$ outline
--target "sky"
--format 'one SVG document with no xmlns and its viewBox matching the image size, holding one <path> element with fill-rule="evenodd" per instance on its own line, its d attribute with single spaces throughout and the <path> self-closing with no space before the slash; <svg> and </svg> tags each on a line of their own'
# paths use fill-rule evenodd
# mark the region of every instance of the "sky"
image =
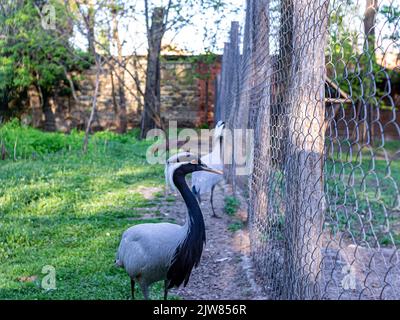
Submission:
<svg viewBox="0 0 400 320">
<path fill-rule="evenodd" d="M 349 14 L 350 18 L 344 19 L 344 23 L 348 29 L 358 33 L 363 33 L 364 26 L 363 25 L 363 19 L 366 6 L 366 0 L 359 0 L 355 2 L 354 6 L 356 9 L 356 13 L 354 13 L 354 9 L 348 7 Z M 393 42 L 384 37 L 393 32 L 394 24 L 388 24 L 386 19 L 383 15 L 378 13 L 375 28 L 377 47 L 389 48 L 390 52 L 395 48 L 391 48 Z M 400 4 L 398 0 L 379 0 L 378 3 L 379 8 L 393 4 Z M 333 5 L 337 8 L 344 0 L 334 0 Z M 359 44 L 361 47 L 364 38 L 360 36 L 359 39 L 360 43 Z"/>
<path fill-rule="evenodd" d="M 186 52 L 195 54 L 204 53 L 207 49 L 215 53 L 222 53 L 224 43 L 228 37 L 231 20 L 243 22 L 245 14 L 245 0 L 224 0 L 227 4 L 226 9 L 215 11 L 211 8 L 205 12 L 199 13 L 200 8 L 196 7 L 183 10 L 185 16 L 189 14 L 195 13 L 191 19 L 190 25 L 180 28 L 178 32 L 171 30 L 166 32 L 164 37 L 163 44 L 172 44 L 181 50 Z M 145 23 L 144 17 L 142 13 L 144 10 L 143 0 L 130 0 L 125 2 L 125 6 L 132 6 L 138 13 L 132 15 L 128 18 L 119 19 L 119 32 L 121 40 L 124 42 L 123 49 L 123 55 L 130 55 L 134 53 L 141 54 L 147 54 L 147 45 Z M 74 39 L 74 44 L 83 49 L 87 47 L 86 38 L 77 32 Z M 154 5 L 165 4 L 166 1 L 158 0 L 148 1 Z M 116 55 L 116 49 L 112 47 L 112 53 Z M 100 13 L 96 19 L 103 19 Z M 204 36 L 206 30 L 207 37 Z"/>
<path fill-rule="evenodd" d="M 185 52 L 197 54 L 205 52 L 208 49 L 215 53 L 222 54 L 224 43 L 228 38 L 231 21 L 239 21 L 242 29 L 244 25 L 246 0 L 224 0 L 227 4 L 226 9 L 215 11 L 211 9 L 205 12 L 199 13 L 200 7 L 189 8 L 184 5 L 183 14 L 195 13 L 190 24 L 182 28 L 178 31 L 167 31 L 164 37 L 163 44 L 172 44 L 179 49 Z M 120 36 L 123 42 L 123 55 L 142 54 L 147 54 L 147 44 L 144 15 L 144 0 L 128 0 L 124 2 L 126 7 L 131 6 L 137 13 L 125 18 L 119 19 L 119 30 Z M 344 20 L 347 28 L 361 34 L 363 30 L 363 17 L 365 9 L 366 0 L 356 0 L 353 8 L 345 5 L 346 0 L 331 0 L 330 5 L 331 10 L 339 7 L 344 8 L 349 12 L 349 18 Z M 384 50 L 394 51 L 395 48 L 391 48 L 389 41 L 383 40 L 383 36 L 392 32 L 393 25 L 385 24 L 381 16 L 378 15 L 376 30 L 377 36 L 377 46 L 382 46 Z M 77 33 L 74 42 L 78 47 L 85 48 L 87 46 L 85 37 Z M 379 0 L 379 7 L 392 4 L 399 0 Z M 157 5 L 166 4 L 167 0 L 153 0 L 148 2 L 154 5 L 149 9 Z M 363 37 L 359 37 L 360 46 L 362 46 Z M 99 13 L 96 19 L 104 19 Z M 116 55 L 116 48 L 112 48 L 112 53 Z M 271 0 L 271 2 L 277 4 L 278 0 Z M 188 0 L 180 0 L 180 3 L 186 2 Z M 279 17 L 275 17 L 275 20 L 279 21 Z"/>
</svg>

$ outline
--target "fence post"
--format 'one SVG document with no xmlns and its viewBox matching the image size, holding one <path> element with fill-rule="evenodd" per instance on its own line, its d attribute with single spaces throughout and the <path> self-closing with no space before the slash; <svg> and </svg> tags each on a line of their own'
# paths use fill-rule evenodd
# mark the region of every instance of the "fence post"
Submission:
<svg viewBox="0 0 400 320">
<path fill-rule="evenodd" d="M 249 128 L 254 130 L 254 153 L 253 172 L 249 178 L 250 200 L 249 212 L 250 232 L 250 237 L 252 249 L 252 256 L 259 274 L 263 277 L 269 277 L 272 273 L 268 265 L 269 253 L 271 247 L 268 241 L 267 231 L 269 227 L 268 219 L 272 213 L 269 211 L 272 193 L 268 186 L 268 179 L 271 168 L 270 120 L 271 112 L 269 101 L 271 84 L 270 69 L 271 64 L 270 45 L 270 41 L 269 0 L 257 0 L 248 2 L 247 12 L 249 16 L 246 20 L 249 24 L 248 44 L 244 47 L 250 50 L 246 53 L 249 55 L 248 67 L 249 71 L 248 79 L 248 97 L 249 101 L 248 122 Z"/>
<path fill-rule="evenodd" d="M 229 79 L 227 79 L 229 84 L 228 88 L 229 92 L 227 98 L 227 108 L 225 111 L 226 115 L 225 115 L 230 127 L 234 126 L 233 125 L 233 120 L 235 112 L 237 105 L 236 103 L 237 99 L 237 95 L 239 91 L 239 67 L 240 63 L 239 42 L 239 23 L 236 21 L 232 21 L 231 24 L 230 34 L 229 51 Z"/>
<path fill-rule="evenodd" d="M 324 215 L 323 169 L 324 147 L 324 123 L 325 111 L 324 98 L 325 54 L 328 0 L 301 0 L 293 2 L 293 53 L 291 94 L 290 113 L 288 126 L 289 134 L 288 140 L 287 179 L 286 184 L 287 194 L 285 246 L 285 284 L 284 297 L 288 299 L 316 299 L 320 297 L 319 279 L 321 272 L 321 244 L 322 230 Z"/>
<path fill-rule="evenodd" d="M 235 149 L 233 154 L 234 158 L 233 164 L 234 166 L 233 170 L 235 175 L 235 185 L 244 190 L 246 189 L 249 177 L 249 172 L 243 175 L 243 163 L 239 169 L 238 166 L 238 161 L 236 161 L 236 157 L 240 155 L 242 158 L 245 153 L 248 157 L 248 151 L 253 151 L 250 145 L 252 145 L 254 136 L 249 137 L 250 132 L 246 129 L 249 129 L 249 106 L 250 104 L 249 93 L 251 86 L 252 76 L 251 45 L 250 18 L 252 13 L 251 6 L 248 0 L 246 4 L 247 9 L 246 12 L 246 19 L 243 36 L 243 50 L 240 59 L 240 65 L 238 71 L 238 80 L 239 80 L 235 115 L 233 121 L 233 127 L 236 129 L 240 129 L 244 131 L 242 142 L 241 144 L 235 144 L 236 149 Z M 245 164 L 245 168 L 248 169 L 251 161 L 247 157 Z M 238 170 L 242 170 L 242 174 L 238 175 Z"/>
<path fill-rule="evenodd" d="M 229 53 L 229 43 L 225 41 L 224 46 L 224 47 L 221 66 L 221 71 L 219 98 L 219 108 L 220 120 L 225 121 L 226 107 L 226 99 L 228 92 L 227 93 L 227 88 L 229 80 L 228 73 L 229 73 L 228 69 Z"/>
<path fill-rule="evenodd" d="M 221 121 L 220 108 L 220 79 L 221 77 L 219 73 L 214 80 L 214 124 L 215 126 L 220 119 Z"/>
<path fill-rule="evenodd" d="M 230 36 L 230 41 L 225 43 L 222 67 L 221 87 L 219 103 L 221 112 L 221 120 L 224 120 L 227 128 L 231 130 L 231 136 L 233 137 L 234 122 L 239 106 L 238 96 L 239 94 L 239 71 L 240 61 L 239 38 L 239 24 L 236 20 L 231 23 Z M 225 166 L 224 175 L 226 182 L 232 185 L 233 192 L 235 192 L 235 188 L 234 155 L 234 148 L 235 144 L 233 140 L 231 142 L 227 141 L 227 137 L 225 137 L 225 144 L 223 157 Z"/>
</svg>

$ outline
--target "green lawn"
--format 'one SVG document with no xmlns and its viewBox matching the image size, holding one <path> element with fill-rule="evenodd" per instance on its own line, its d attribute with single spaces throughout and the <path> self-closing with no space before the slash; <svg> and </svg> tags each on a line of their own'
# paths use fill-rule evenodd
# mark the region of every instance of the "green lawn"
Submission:
<svg viewBox="0 0 400 320">
<path fill-rule="evenodd" d="M 359 153 L 353 151 L 352 156 L 342 145 L 341 151 L 330 155 L 325 163 L 325 188 L 329 205 L 330 205 L 327 216 L 329 223 L 338 231 L 345 232 L 361 245 L 369 245 L 373 247 L 380 245 L 400 245 L 400 161 L 399 157 L 400 141 L 390 141 L 383 147 L 365 148 Z"/>
<path fill-rule="evenodd" d="M 352 242 L 364 246 L 376 247 L 381 246 L 391 247 L 400 245 L 400 141 L 390 141 L 385 143 L 384 149 L 378 146 L 371 148 L 364 148 L 361 153 L 356 153 L 356 147 L 352 146 L 353 153 L 349 152 L 348 144 L 343 143 L 340 147 L 336 144 L 332 152 L 326 155 L 326 160 L 324 164 L 324 184 L 326 200 L 325 207 L 325 227 L 333 234 L 343 236 Z M 271 173 L 268 182 L 269 197 L 271 211 L 266 215 L 268 227 L 266 236 L 262 238 L 263 242 L 271 238 L 282 242 L 284 236 L 285 220 L 285 206 L 286 180 L 281 171 L 277 169 Z"/>
<path fill-rule="evenodd" d="M 139 208 L 152 206 L 156 200 L 146 200 L 138 190 L 138 186 L 161 186 L 164 182 L 162 165 L 148 165 L 145 160 L 145 151 L 150 143 L 137 141 L 134 134 L 119 136 L 108 133 L 97 134 L 91 141 L 88 155 L 82 155 L 80 151 L 82 134 L 75 133 L 69 137 L 59 134 L 42 134 L 33 129 L 8 126 L 0 128 L 0 138 L 5 139 L 10 156 L 13 152 L 13 138 L 19 136 L 17 144 L 23 151 L 17 150 L 17 161 L 12 160 L 12 155 L 5 161 L 0 161 L 0 299 L 130 299 L 130 281 L 125 271 L 114 266 L 115 255 L 122 232 L 135 223 L 131 218 L 140 217 Z M 46 290 L 41 287 L 42 278 L 47 274 L 42 274 L 42 268 L 49 265 L 56 269 L 56 290 Z M 153 286 L 152 298 L 161 298 L 161 284 Z M 139 222 L 160 221 L 157 218 Z M 52 154 L 46 154 L 46 148 L 51 150 Z M 37 147 L 32 149 L 32 141 Z M 52 149 L 55 140 L 58 144 Z"/>
</svg>

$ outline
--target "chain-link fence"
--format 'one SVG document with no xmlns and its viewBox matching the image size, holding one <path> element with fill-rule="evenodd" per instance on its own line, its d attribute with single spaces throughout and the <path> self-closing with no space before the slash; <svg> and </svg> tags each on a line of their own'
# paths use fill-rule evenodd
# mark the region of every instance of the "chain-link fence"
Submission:
<svg viewBox="0 0 400 320">
<path fill-rule="evenodd" d="M 260 282 L 272 299 L 400 299 L 400 111 L 400 5 L 395 1 L 359 0 L 248 0 L 243 35 L 243 43 L 240 47 L 239 24 L 233 22 L 229 42 L 225 45 L 222 70 L 217 86 L 216 118 L 225 120 L 229 129 L 254 129 L 250 174 L 244 177 L 236 174 L 235 162 L 227 166 L 226 175 L 230 182 L 241 187 L 249 197 L 249 225 L 252 255 Z"/>
</svg>

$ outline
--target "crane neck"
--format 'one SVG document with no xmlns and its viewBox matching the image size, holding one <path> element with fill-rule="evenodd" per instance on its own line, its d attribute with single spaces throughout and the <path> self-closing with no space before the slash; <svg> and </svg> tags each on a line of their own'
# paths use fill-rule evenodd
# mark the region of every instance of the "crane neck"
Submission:
<svg viewBox="0 0 400 320">
<path fill-rule="evenodd" d="M 202 213 L 198 203 L 195 197 L 189 188 L 186 181 L 185 176 L 177 173 L 174 173 L 173 177 L 173 181 L 176 187 L 182 196 L 188 210 L 188 215 L 186 223 L 190 232 L 190 227 L 196 226 L 200 227 L 204 225 L 204 221 Z"/>
<path fill-rule="evenodd" d="M 214 143 L 213 147 L 212 152 L 216 157 L 221 158 L 223 150 L 222 149 L 222 141 L 223 137 L 221 136 L 218 137 L 214 139 Z"/>
<path fill-rule="evenodd" d="M 173 173 L 173 181 L 176 187 L 181 194 L 184 200 L 188 210 L 188 214 L 184 228 L 185 233 L 174 253 L 172 260 L 167 273 L 168 288 L 179 287 L 182 283 L 186 286 L 193 268 L 199 264 L 203 249 L 204 244 L 206 240 L 204 219 L 196 198 L 190 190 L 185 179 L 185 173 L 178 170 Z"/>
</svg>

